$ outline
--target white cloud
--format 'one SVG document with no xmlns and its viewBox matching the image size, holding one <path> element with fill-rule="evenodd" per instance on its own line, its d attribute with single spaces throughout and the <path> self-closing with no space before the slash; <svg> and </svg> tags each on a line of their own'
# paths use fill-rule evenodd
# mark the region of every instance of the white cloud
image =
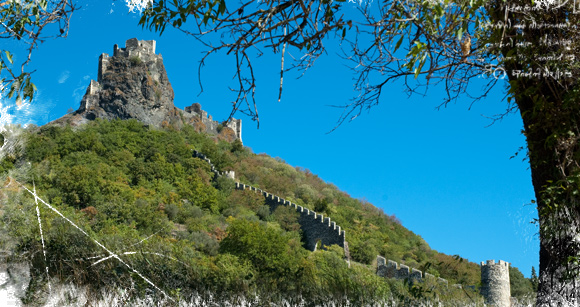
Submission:
<svg viewBox="0 0 580 307">
<path fill-rule="evenodd" d="M 80 86 L 76 88 L 75 88 L 73 92 L 72 96 L 76 102 L 77 100 L 80 104 L 80 102 L 86 92 L 87 86 Z"/>
<path fill-rule="evenodd" d="M 129 8 L 129 11 L 132 12 L 137 12 L 141 13 L 152 1 L 153 0 L 125 0 L 126 4 Z"/>
<path fill-rule="evenodd" d="M 67 79 L 68 79 L 70 75 L 70 71 L 67 70 L 67 71 L 62 72 L 59 78 L 58 83 L 61 84 L 65 83 Z"/>
<path fill-rule="evenodd" d="M 0 132 L 4 138 L 4 142 L 0 148 L 0 159 L 3 159 L 7 155 L 13 155 L 18 150 L 22 150 L 22 140 L 20 137 L 21 129 L 20 129 L 14 125 L 18 124 L 26 125 L 32 122 L 33 109 L 32 111 L 29 101 L 24 101 L 18 105 L 14 99 L 9 100 L 4 97 L 4 88 L 0 83 Z"/>
<path fill-rule="evenodd" d="M 78 83 L 76 88 L 73 91 L 72 96 L 74 100 L 80 102 L 82 98 L 86 92 L 88 86 L 87 81 L 91 80 L 89 75 L 85 75 Z"/>
</svg>

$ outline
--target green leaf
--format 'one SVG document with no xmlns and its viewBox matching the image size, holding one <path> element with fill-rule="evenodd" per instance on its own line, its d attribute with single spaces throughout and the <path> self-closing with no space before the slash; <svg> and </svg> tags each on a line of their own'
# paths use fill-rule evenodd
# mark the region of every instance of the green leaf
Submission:
<svg viewBox="0 0 580 307">
<path fill-rule="evenodd" d="M 218 15 L 223 15 L 225 13 L 226 9 L 226 7 L 225 0 L 221 0 L 219 6 L 218 11 Z"/>
<path fill-rule="evenodd" d="M 459 40 L 461 40 L 463 32 L 463 28 L 460 28 L 457 32 L 458 41 Z"/>
<path fill-rule="evenodd" d="M 401 37 L 395 46 L 394 51 L 395 52 L 397 51 L 403 41 L 404 37 L 405 36 L 401 36 Z"/>
<path fill-rule="evenodd" d="M 4 51 L 6 55 L 7 59 L 10 63 L 11 64 L 13 64 L 13 61 L 12 56 L 9 51 Z"/>
</svg>

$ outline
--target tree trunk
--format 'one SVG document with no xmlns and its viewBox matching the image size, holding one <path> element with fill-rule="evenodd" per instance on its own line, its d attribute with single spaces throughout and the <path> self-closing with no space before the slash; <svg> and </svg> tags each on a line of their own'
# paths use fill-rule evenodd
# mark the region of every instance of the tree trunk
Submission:
<svg viewBox="0 0 580 307">
<path fill-rule="evenodd" d="M 534 114 L 536 110 L 530 110 L 522 106 L 530 103 L 521 99 L 518 103 L 523 119 L 528 146 L 532 177 L 539 214 L 540 242 L 540 279 L 537 306 L 576 306 L 580 287 L 578 277 L 578 265 L 576 257 L 580 256 L 580 229 L 579 225 L 580 217 L 578 202 L 578 187 L 575 178 L 578 171 L 577 164 L 578 125 L 571 126 L 570 118 L 559 118 L 562 122 L 562 126 L 571 128 L 575 135 L 564 135 L 556 137 L 559 133 L 550 129 L 542 129 L 540 120 Z M 576 157 L 574 161 L 566 160 L 574 156 Z"/>
<path fill-rule="evenodd" d="M 568 21 L 571 26 L 579 24 L 579 15 L 573 14 L 571 6 L 563 6 L 553 10 L 544 9 L 531 11 L 524 13 L 507 10 L 503 1 L 494 1 L 489 12 L 491 23 L 510 20 L 512 27 L 495 31 L 495 39 L 508 44 L 500 49 L 505 60 L 504 67 L 509 78 L 511 97 L 514 98 L 523 120 L 533 184 L 537 203 L 540 240 L 539 290 L 537 300 L 537 306 L 578 306 L 580 292 L 578 256 L 580 257 L 580 157 L 580 92 L 576 74 L 571 78 L 556 73 L 569 71 L 577 74 L 578 70 L 573 60 L 540 60 L 538 56 L 576 55 L 576 60 L 580 58 L 578 44 L 579 36 L 576 29 L 569 27 L 529 27 L 531 23 L 551 25 Z M 572 40 L 571 45 L 545 43 L 545 37 L 553 41 Z M 530 6 L 530 0 L 516 0 L 508 3 L 524 6 Z M 514 72 L 528 72 L 539 73 L 539 75 L 526 76 L 518 75 Z M 519 24 L 528 25 L 522 29 L 516 29 L 512 26 Z M 523 42 L 532 43 L 525 47 L 516 45 Z M 545 72 L 553 72 L 555 76 L 546 76 Z"/>
</svg>

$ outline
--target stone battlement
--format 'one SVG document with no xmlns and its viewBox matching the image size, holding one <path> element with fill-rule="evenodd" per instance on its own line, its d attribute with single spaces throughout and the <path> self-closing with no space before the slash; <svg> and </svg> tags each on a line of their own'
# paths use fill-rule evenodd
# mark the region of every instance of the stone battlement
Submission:
<svg viewBox="0 0 580 307">
<path fill-rule="evenodd" d="M 282 205 L 290 207 L 300 213 L 299 223 L 304 235 L 306 248 L 312 251 L 316 250 L 319 242 L 322 246 L 336 244 L 344 248 L 346 258 L 349 259 L 348 244 L 345 239 L 345 231 L 329 218 L 303 207 L 258 188 L 238 182 L 236 182 L 236 189 L 253 191 L 264 196 L 271 211 L 275 210 L 277 206 Z M 481 261 L 481 269 L 482 293 L 488 305 L 502 307 L 510 307 L 509 263 L 500 259 L 496 264 L 494 260 Z M 393 278 L 407 280 L 411 283 L 429 281 L 434 281 L 443 286 L 448 287 L 448 281 L 444 279 L 408 266 L 385 258 L 377 255 L 377 263 L 376 274 L 385 278 Z M 227 176 L 235 180 L 235 175 L 234 171 L 224 172 L 219 172 L 206 156 L 194 150 L 192 155 L 207 162 L 216 176 Z M 451 286 L 461 289 L 463 285 L 455 284 Z"/>
<path fill-rule="evenodd" d="M 263 195 L 266 199 L 266 203 L 270 206 L 271 211 L 275 210 L 280 204 L 295 209 L 300 215 L 298 222 L 301 226 L 304 236 L 306 248 L 312 251 L 316 250 L 318 244 L 329 246 L 335 244 L 345 248 L 345 231 L 328 217 L 324 218 L 323 214 L 320 214 L 284 199 L 257 188 L 237 182 L 236 183 L 236 189 L 241 190 L 250 190 Z"/>
<path fill-rule="evenodd" d="M 236 182 L 236 189 L 241 190 L 249 190 L 263 195 L 272 212 L 278 206 L 283 205 L 295 209 L 300 215 L 298 222 L 301 226 L 305 241 L 306 248 L 312 251 L 316 250 L 320 242 L 320 246 L 337 244 L 345 249 L 345 257 L 349 259 L 348 245 L 345 240 L 345 231 L 338 225 L 328 217 L 324 217 L 323 215 L 303 207 L 260 189 L 242 183 Z M 234 179 L 235 175 L 234 171 L 226 172 L 221 172 L 216 169 L 211 160 L 201 153 L 194 150 L 192 155 L 207 162 L 211 167 L 211 171 L 218 176 L 227 176 Z"/>
<path fill-rule="evenodd" d="M 199 158 L 205 161 L 210 165 L 211 169 L 212 172 L 217 176 L 225 176 L 227 177 L 235 180 L 235 172 L 233 171 L 224 171 L 222 172 L 217 170 L 213 164 L 212 165 L 211 160 L 201 153 L 195 150 L 193 150 L 193 157 Z"/>
<path fill-rule="evenodd" d="M 498 263 L 495 263 L 495 260 L 488 260 L 484 262 L 482 260 L 481 264 L 480 262 L 481 266 L 501 266 L 509 268 L 509 263 L 505 261 L 501 260 L 498 261 Z"/>
<path fill-rule="evenodd" d="M 137 57 L 143 61 L 149 61 L 156 62 L 162 59 L 160 55 L 155 55 L 156 44 L 156 40 L 140 40 L 133 38 L 126 41 L 126 48 L 119 48 L 117 44 L 114 45 L 113 52 L 113 57 L 121 57 L 130 58 Z M 109 65 L 110 58 L 108 53 L 104 53 L 99 56 L 98 77 L 97 82 L 101 82 L 103 76 L 106 72 Z"/>
<path fill-rule="evenodd" d="M 126 41 L 126 48 L 118 48 L 118 45 L 114 44 L 114 57 L 119 55 L 127 57 L 145 55 L 150 55 L 155 54 L 156 44 L 156 40 L 137 40 L 135 37 Z"/>
<path fill-rule="evenodd" d="M 201 104 L 195 103 L 190 106 L 185 107 L 185 111 L 184 115 L 187 117 L 192 117 L 202 123 L 206 131 L 211 132 L 215 134 L 219 133 L 218 129 L 219 123 L 218 121 L 214 121 L 211 115 L 207 115 L 209 114 L 201 108 Z M 242 141 L 242 123 L 241 119 L 233 119 L 229 121 L 222 124 L 222 127 L 226 127 L 232 129 L 239 140 Z"/>
<path fill-rule="evenodd" d="M 482 285 L 481 292 L 485 299 L 487 304 L 499 307 L 510 307 L 510 290 L 509 267 L 509 263 L 501 260 L 499 260 L 496 264 L 494 260 L 488 260 L 485 262 L 481 262 L 481 281 Z"/>
<path fill-rule="evenodd" d="M 440 284 L 447 286 L 448 282 L 446 279 L 440 278 L 428 273 L 423 274 L 423 272 L 417 269 L 409 267 L 403 264 L 398 264 L 396 261 L 388 260 L 381 256 L 377 256 L 377 267 L 376 274 L 380 276 L 385 278 L 406 279 L 410 282 L 422 282 L 428 279 L 436 280 Z"/>
</svg>

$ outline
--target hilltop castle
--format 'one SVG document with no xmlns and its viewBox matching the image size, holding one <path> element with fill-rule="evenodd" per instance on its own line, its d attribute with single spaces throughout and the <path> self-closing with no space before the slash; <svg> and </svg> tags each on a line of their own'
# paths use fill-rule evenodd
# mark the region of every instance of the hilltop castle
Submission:
<svg viewBox="0 0 580 307">
<path fill-rule="evenodd" d="M 173 126 L 178 128 L 185 124 L 192 125 L 200 132 L 217 135 L 223 139 L 230 141 L 237 139 L 241 140 L 241 120 L 233 119 L 222 123 L 213 120 L 212 116 L 203 111 L 199 103 L 194 103 L 183 110 L 173 106 L 174 92 L 167 75 L 161 54 L 156 54 L 156 40 L 139 40 L 133 38 L 126 41 L 125 48 L 120 48 L 116 43 L 113 48 L 113 56 L 103 52 L 99 57 L 97 81 L 91 80 L 86 92 L 77 111 L 53 122 L 53 124 L 59 124 L 67 122 L 73 125 L 79 125 L 96 118 L 111 119 L 136 119 L 148 125 L 158 127 Z"/>
</svg>

